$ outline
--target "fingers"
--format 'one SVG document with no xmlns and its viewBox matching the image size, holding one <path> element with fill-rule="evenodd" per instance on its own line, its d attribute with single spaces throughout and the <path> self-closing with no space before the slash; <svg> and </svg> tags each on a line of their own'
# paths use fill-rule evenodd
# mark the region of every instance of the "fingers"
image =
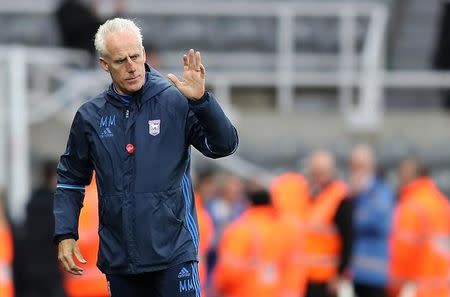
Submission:
<svg viewBox="0 0 450 297">
<path fill-rule="evenodd" d="M 66 260 L 65 261 L 65 257 L 61 255 L 60 256 L 59 254 L 58 259 L 65 271 L 69 272 L 70 268 L 69 270 L 69 266 Z"/>
<path fill-rule="evenodd" d="M 71 256 L 65 256 L 65 259 L 69 268 L 68 272 L 77 275 L 82 275 L 83 269 L 75 264 L 74 260 L 73 259 L 73 255 L 69 255 Z"/>
<path fill-rule="evenodd" d="M 195 70 L 198 71 L 202 69 L 200 69 L 201 61 L 201 56 L 199 51 L 198 50 L 195 54 L 195 60 L 194 64 L 195 66 Z"/>
<path fill-rule="evenodd" d="M 83 264 L 87 263 L 87 262 L 82 255 L 78 247 L 79 246 L 77 246 L 74 251 L 74 253 L 78 261 Z"/>
<path fill-rule="evenodd" d="M 184 71 L 188 70 L 189 68 L 188 56 L 186 54 L 184 55 L 183 56 L 183 65 Z"/>
<path fill-rule="evenodd" d="M 58 258 L 64 269 L 66 271 L 73 274 L 78 275 L 82 275 L 83 269 L 76 265 L 73 260 L 73 255 L 71 254 L 63 254 L 65 255 L 60 255 Z"/>
<path fill-rule="evenodd" d="M 206 70 L 203 64 L 200 64 L 199 68 L 200 67 L 201 78 L 204 79 L 206 74 Z"/>
<path fill-rule="evenodd" d="M 183 56 L 184 69 L 187 70 L 194 70 L 198 72 L 202 69 L 200 69 L 201 61 L 201 55 L 199 51 L 194 51 L 194 49 L 190 49 L 188 53 L 188 54 Z"/>
<path fill-rule="evenodd" d="M 83 269 L 76 265 L 73 259 L 75 255 L 81 263 L 86 263 L 86 262 L 79 251 L 78 247 L 74 239 L 68 239 L 60 242 L 58 246 L 58 259 L 61 264 L 66 271 L 73 274 L 78 275 L 82 275 Z"/>
<path fill-rule="evenodd" d="M 171 73 L 170 72 L 167 76 L 170 81 L 177 87 L 178 87 L 181 83 L 177 77 L 177 76 Z"/>
<path fill-rule="evenodd" d="M 194 50 L 192 49 L 190 49 L 188 53 L 188 62 L 189 70 L 193 70 L 197 69 L 195 67 L 194 54 Z"/>
</svg>

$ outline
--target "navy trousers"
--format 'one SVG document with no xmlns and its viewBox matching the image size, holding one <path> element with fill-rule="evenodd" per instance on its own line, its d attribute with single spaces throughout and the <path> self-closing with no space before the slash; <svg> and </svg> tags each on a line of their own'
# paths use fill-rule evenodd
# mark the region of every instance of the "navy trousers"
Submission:
<svg viewBox="0 0 450 297">
<path fill-rule="evenodd" d="M 164 270 L 133 275 L 107 275 L 108 284 L 110 291 L 112 297 L 200 297 L 200 286 L 197 262 L 187 262 L 169 268 Z"/>
</svg>

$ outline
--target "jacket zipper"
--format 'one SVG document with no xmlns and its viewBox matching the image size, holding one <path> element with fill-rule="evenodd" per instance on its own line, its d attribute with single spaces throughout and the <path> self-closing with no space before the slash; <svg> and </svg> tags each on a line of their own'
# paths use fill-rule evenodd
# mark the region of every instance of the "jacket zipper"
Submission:
<svg viewBox="0 0 450 297">
<path fill-rule="evenodd" d="M 128 109 L 126 109 L 125 114 L 125 119 L 128 119 L 130 114 L 130 110 Z"/>
</svg>

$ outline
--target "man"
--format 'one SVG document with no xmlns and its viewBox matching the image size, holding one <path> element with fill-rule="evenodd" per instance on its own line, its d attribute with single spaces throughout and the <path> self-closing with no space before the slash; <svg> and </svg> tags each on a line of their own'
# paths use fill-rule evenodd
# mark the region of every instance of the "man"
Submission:
<svg viewBox="0 0 450 297">
<path fill-rule="evenodd" d="M 55 246 L 52 243 L 54 224 L 54 219 L 52 214 L 53 204 L 53 198 L 57 183 L 56 176 L 56 161 L 52 160 L 47 160 L 42 163 L 41 175 L 43 178 L 41 186 L 33 191 L 29 202 L 27 206 L 27 214 L 24 226 L 24 242 L 22 246 L 25 260 L 24 262 L 26 282 L 25 295 L 30 297 L 35 296 L 61 297 L 66 295 L 64 291 L 62 274 L 59 268 L 55 255 L 57 251 Z M 36 267 L 41 268 L 36 271 Z"/>
<path fill-rule="evenodd" d="M 335 160 L 331 153 L 324 151 L 316 151 L 309 157 L 307 172 L 309 183 L 310 195 L 309 210 L 307 214 L 305 230 L 306 234 L 305 245 L 305 256 L 308 267 L 307 276 L 308 284 L 306 297 L 322 297 L 335 296 L 341 280 L 347 278 L 348 268 L 352 244 L 352 207 L 351 200 L 347 199 L 348 190 L 345 184 L 337 179 Z"/>
<path fill-rule="evenodd" d="M 99 226 L 100 244 L 97 264 L 101 271 L 106 274 L 113 297 L 132 296 L 200 296 L 197 265 L 198 257 L 198 232 L 190 173 L 190 148 L 191 144 L 208 157 L 217 158 L 232 154 L 237 149 L 238 141 L 236 130 L 225 115 L 212 95 L 205 91 L 205 68 L 201 62 L 201 54 L 191 49 L 183 58 L 184 68 L 182 81 L 172 74 L 167 75 L 175 87 L 166 81 L 159 73 L 145 65 L 145 56 L 140 29 L 130 20 L 117 18 L 106 22 L 96 31 L 95 42 L 101 67 L 111 75 L 112 83 L 108 89 L 80 107 L 72 124 L 66 151 L 61 157 L 58 167 L 58 183 L 54 201 L 55 229 L 55 240 L 58 244 L 58 257 L 65 270 L 71 273 L 81 275 L 84 270 L 74 262 L 74 255 L 80 263 L 86 263 L 76 243 L 78 236 L 78 219 L 83 199 L 85 186 L 90 183 L 92 172 L 95 167 L 99 204 Z"/>
<path fill-rule="evenodd" d="M 216 264 L 217 252 L 217 245 L 222 236 L 224 229 L 242 213 L 245 208 L 244 187 L 243 181 L 240 177 L 228 172 L 218 177 L 219 182 L 218 187 L 218 195 L 212 199 L 208 199 L 205 204 L 206 209 L 210 215 L 213 223 L 215 232 L 214 235 L 212 245 L 207 257 L 208 261 L 208 271 L 213 271 Z"/>
<path fill-rule="evenodd" d="M 398 205 L 395 209 L 390 244 L 390 272 L 392 289 L 395 297 L 401 291 L 413 291 L 413 297 L 446 297 L 450 296 L 450 285 L 449 281 L 450 269 L 450 204 L 447 198 L 440 192 L 430 176 L 427 168 L 416 159 L 408 158 L 401 163 L 399 170 L 399 178 L 400 188 Z"/>
<path fill-rule="evenodd" d="M 248 197 L 251 205 L 240 217 L 227 227 L 219 244 L 218 255 L 218 261 L 213 278 L 213 284 L 220 296 L 229 297 L 257 296 L 262 297 L 295 297 L 302 296 L 304 291 L 302 274 L 303 270 L 300 260 L 300 249 L 298 237 L 289 221 L 285 220 L 271 204 L 271 200 L 267 191 L 260 189 L 250 190 Z"/>
<path fill-rule="evenodd" d="M 390 228 L 394 199 L 394 194 L 392 190 L 389 186 L 376 176 L 376 163 L 374 154 L 371 148 L 366 145 L 357 145 L 351 152 L 349 159 L 350 187 L 354 208 L 353 224 L 354 238 L 351 268 L 356 296 L 373 297 L 381 297 L 386 296 L 388 253 L 388 239 Z"/>
</svg>

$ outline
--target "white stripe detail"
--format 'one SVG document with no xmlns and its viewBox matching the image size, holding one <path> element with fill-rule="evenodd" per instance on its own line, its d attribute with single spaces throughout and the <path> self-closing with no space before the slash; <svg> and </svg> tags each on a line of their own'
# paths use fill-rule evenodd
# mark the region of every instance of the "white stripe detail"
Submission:
<svg viewBox="0 0 450 297">
<path fill-rule="evenodd" d="M 85 187 L 83 186 L 74 185 L 64 184 L 57 184 L 57 188 L 67 189 L 80 190 L 84 191 L 85 189 Z"/>
</svg>

